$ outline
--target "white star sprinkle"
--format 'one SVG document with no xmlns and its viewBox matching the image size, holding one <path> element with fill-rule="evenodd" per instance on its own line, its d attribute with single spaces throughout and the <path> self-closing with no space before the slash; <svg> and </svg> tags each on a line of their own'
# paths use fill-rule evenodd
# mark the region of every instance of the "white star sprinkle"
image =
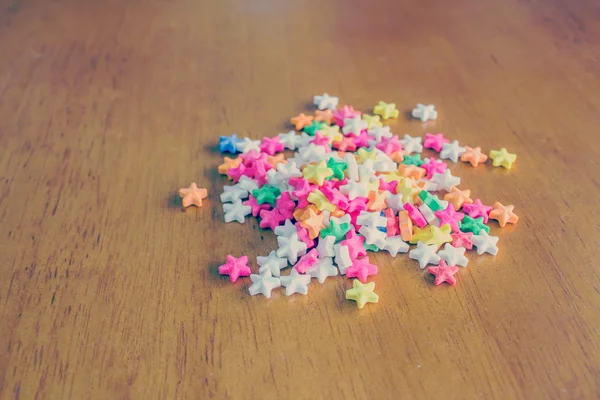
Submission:
<svg viewBox="0 0 600 400">
<path fill-rule="evenodd" d="M 285 133 L 280 133 L 278 134 L 279 140 L 284 146 L 286 148 L 291 150 L 295 150 L 298 146 L 302 140 L 301 136 L 296 134 L 296 130 L 290 130 L 289 132 Z"/>
<path fill-rule="evenodd" d="M 395 257 L 399 253 L 405 253 L 409 251 L 409 245 L 405 242 L 404 242 L 400 236 L 393 236 L 385 238 L 385 245 L 383 249 L 389 252 L 392 257 Z"/>
<path fill-rule="evenodd" d="M 276 251 L 271 251 L 269 255 L 265 257 L 259 256 L 257 258 L 257 262 L 260 267 L 259 269 L 259 273 L 263 274 L 268 271 L 272 276 L 279 277 L 280 275 L 280 270 L 287 267 L 288 263 L 286 259 L 280 258 L 276 255 Z"/>
<path fill-rule="evenodd" d="M 320 283 L 324 283 L 327 277 L 330 277 L 338 275 L 338 269 L 333 265 L 333 261 L 331 257 L 327 257 L 318 260 L 314 265 L 307 270 L 307 274 L 314 278 L 317 278 Z"/>
<path fill-rule="evenodd" d="M 261 275 L 255 274 L 251 274 L 250 278 L 251 278 L 252 284 L 249 288 L 249 293 L 253 296 L 262 293 L 266 298 L 270 298 L 272 290 L 281 286 L 281 283 L 279 278 L 272 277 L 269 272 Z"/>
<path fill-rule="evenodd" d="M 319 253 L 319 258 L 335 257 L 334 246 L 336 239 L 334 236 L 327 236 L 324 238 L 320 238 L 318 242 L 317 249 L 318 255 Z"/>
<path fill-rule="evenodd" d="M 477 254 L 481 255 L 486 252 L 492 255 L 496 255 L 498 252 L 497 241 L 498 243 L 499 237 L 491 236 L 482 229 L 478 235 L 473 235 L 471 239 L 473 245 L 477 247 Z"/>
<path fill-rule="evenodd" d="M 443 250 L 438 251 L 438 255 L 450 266 L 459 266 L 466 267 L 468 262 L 468 258 L 464 255 L 466 249 L 463 247 L 455 247 L 449 243 L 446 243 Z"/>
<path fill-rule="evenodd" d="M 454 140 L 453 142 L 449 143 L 442 143 L 442 149 L 440 153 L 440 159 L 448 159 L 457 164 L 458 158 L 467 150 L 463 147 L 459 146 L 458 141 Z"/>
<path fill-rule="evenodd" d="M 277 251 L 277 256 L 287 258 L 290 264 L 295 264 L 299 256 L 302 256 L 306 254 L 307 247 L 305 243 L 299 240 L 296 232 L 288 237 L 280 236 L 277 237 L 277 240 L 279 247 Z"/>
<path fill-rule="evenodd" d="M 414 260 L 418 260 L 420 268 L 423 269 L 429 264 L 437 265 L 440 261 L 440 256 L 436 254 L 438 246 L 434 244 L 429 246 L 420 241 L 417 244 L 417 248 L 410 251 L 408 257 Z"/>
<path fill-rule="evenodd" d="M 349 197 L 350 200 L 353 200 L 358 197 L 368 197 L 369 190 L 366 182 L 357 182 L 350 179 L 347 184 L 340 186 L 339 191 L 343 194 Z"/>
<path fill-rule="evenodd" d="M 461 178 L 452 176 L 450 169 L 446 169 L 443 173 L 439 174 L 440 173 L 433 173 L 432 181 L 437 185 L 437 190 L 444 190 L 449 192 L 452 187 L 460 184 Z"/>
<path fill-rule="evenodd" d="M 246 153 L 252 150 L 254 150 L 258 152 L 260 152 L 260 148 L 259 146 L 261 142 L 260 140 L 251 140 L 250 138 L 246 137 L 240 141 L 236 143 L 236 146 L 237 150 L 243 153 Z"/>
<path fill-rule="evenodd" d="M 288 237 L 288 238 L 292 235 L 297 233 L 297 229 L 295 225 L 288 219 L 286 219 L 284 225 L 277 226 L 274 230 L 275 235 L 279 236 Z"/>
<path fill-rule="evenodd" d="M 413 137 L 407 134 L 405 134 L 403 139 L 399 140 L 402 145 L 405 152 L 411 153 L 415 152 L 416 153 L 420 153 L 423 151 L 422 138 L 420 137 Z"/>
<path fill-rule="evenodd" d="M 245 189 L 238 184 L 234 185 L 224 186 L 224 192 L 220 196 L 221 202 L 232 202 L 236 200 L 246 199 L 248 196 L 248 190 Z"/>
<path fill-rule="evenodd" d="M 359 233 L 365 237 L 365 243 L 377 246 L 380 249 L 384 247 L 386 243 L 387 234 L 377 229 L 377 227 L 369 227 L 364 225 L 359 229 Z"/>
<path fill-rule="evenodd" d="M 344 126 L 342 129 L 343 135 L 347 135 L 351 133 L 356 135 L 360 135 L 361 131 L 367 129 L 368 125 L 367 121 L 362 120 L 360 115 L 356 115 L 352 118 L 344 118 Z"/>
<path fill-rule="evenodd" d="M 437 119 L 437 112 L 433 104 L 429 105 L 424 105 L 419 103 L 412 111 L 413 118 L 417 118 L 424 122 L 429 120 L 433 120 Z"/>
<path fill-rule="evenodd" d="M 227 223 L 234 221 L 242 223 L 246 222 L 245 221 L 245 216 L 251 214 L 251 206 L 242 204 L 241 200 L 237 199 L 232 203 L 227 203 L 222 206 L 225 212 L 224 218 Z"/>
<path fill-rule="evenodd" d="M 339 244 L 335 244 L 334 246 L 335 258 L 335 262 L 337 265 L 341 275 L 345 275 L 346 271 L 352 264 L 352 260 L 350 256 L 349 250 L 347 246 Z"/>
<path fill-rule="evenodd" d="M 398 212 L 404 210 L 403 205 L 404 204 L 403 200 L 402 195 L 394 194 L 388 191 L 385 192 L 387 206 L 395 212 Z"/>
<path fill-rule="evenodd" d="M 310 283 L 311 277 L 308 275 L 303 274 L 299 274 L 297 270 L 292 269 L 290 275 L 280 277 L 281 285 L 286 287 L 286 295 L 289 296 L 295 293 L 306 295 L 308 292 L 308 284 Z"/>
<path fill-rule="evenodd" d="M 331 96 L 326 93 L 322 94 L 324 95 L 318 96 L 318 95 L 313 97 L 313 101 L 314 105 L 318 107 L 319 110 L 323 110 L 328 109 L 334 110 L 337 108 L 339 101 L 338 97 Z"/>
</svg>

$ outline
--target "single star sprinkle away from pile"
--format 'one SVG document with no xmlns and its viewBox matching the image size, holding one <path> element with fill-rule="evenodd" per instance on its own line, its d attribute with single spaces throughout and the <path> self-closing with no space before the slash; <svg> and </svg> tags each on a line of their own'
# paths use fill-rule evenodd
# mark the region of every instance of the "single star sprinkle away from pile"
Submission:
<svg viewBox="0 0 600 400">
<path fill-rule="evenodd" d="M 251 215 L 259 219 L 261 228 L 272 230 L 277 237 L 278 249 L 257 260 L 258 270 L 252 275 L 246 255 L 239 258 L 230 255 L 218 271 L 233 282 L 242 277 L 250 276 L 249 294 L 270 297 L 273 290 L 283 286 L 286 295 L 308 293 L 312 278 L 321 283 L 339 274 L 355 279 L 345 298 L 356 301 L 360 309 L 368 302 L 379 302 L 374 282 L 368 282 L 379 270 L 371 261 L 366 252 L 387 251 L 393 257 L 405 253 L 435 277 L 434 284 L 455 284 L 460 267 L 466 267 L 469 260 L 465 255 L 467 250 L 476 249 L 477 254 L 498 254 L 498 238 L 489 235 L 489 220 L 497 220 L 502 227 L 518 221 L 513 206 L 495 202 L 491 207 L 471 197 L 471 191 L 461 186 L 461 179 L 453 175 L 446 162 L 465 162 L 474 167 L 486 163 L 488 157 L 477 147 L 461 146 L 456 140 L 450 141 L 441 133 L 427 133 L 424 138 L 394 135 L 380 120 L 399 117 L 394 103 L 377 102 L 372 115 L 364 114 L 350 106 L 338 108 L 339 98 L 326 94 L 314 96 L 315 116 L 302 114 L 289 119 L 295 130 L 258 140 L 239 138 L 235 135 L 220 137 L 220 151 L 235 154 L 236 158 L 226 157 L 217 170 L 235 183 L 225 187 L 220 199 L 224 202 L 225 222 L 243 222 Z M 489 152 L 494 165 L 510 169 L 517 158 L 504 149 Z M 434 105 L 419 104 L 412 112 L 413 117 L 424 121 L 438 118 Z M 205 192 L 196 194 L 194 186 L 180 191 L 186 205 L 200 205 Z M 424 148 L 439 153 L 439 157 L 420 158 Z M 293 157 L 285 159 L 284 150 L 294 151 Z"/>
</svg>

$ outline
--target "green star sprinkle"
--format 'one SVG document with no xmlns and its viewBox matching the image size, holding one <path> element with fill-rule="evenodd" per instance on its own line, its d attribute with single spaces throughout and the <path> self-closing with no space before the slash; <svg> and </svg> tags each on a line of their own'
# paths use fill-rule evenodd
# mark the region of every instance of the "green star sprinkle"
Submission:
<svg viewBox="0 0 600 400">
<path fill-rule="evenodd" d="M 347 168 L 347 163 L 343 161 L 336 161 L 333 157 L 329 159 L 327 163 L 327 167 L 331 169 L 334 173 L 329 177 L 326 179 L 331 179 L 335 178 L 341 180 L 345 179 L 344 178 L 344 172 Z"/>
<path fill-rule="evenodd" d="M 483 223 L 483 217 L 475 218 L 466 215 L 462 221 L 459 221 L 459 227 L 462 232 L 471 232 L 475 234 L 475 235 L 479 234 L 480 230 L 483 229 L 487 233 L 489 233 L 490 229 L 488 226 Z"/>
<path fill-rule="evenodd" d="M 336 239 L 336 243 L 346 238 L 346 234 L 350 231 L 350 224 L 346 222 L 340 224 L 335 221 L 331 221 L 329 227 L 325 228 L 320 232 L 321 238 L 325 238 L 327 236 L 334 236 Z"/>
<path fill-rule="evenodd" d="M 276 199 L 281 193 L 280 189 L 269 185 L 265 185 L 260 188 L 252 190 L 252 194 L 256 199 L 258 204 L 262 204 L 267 203 L 274 206 Z"/>
</svg>

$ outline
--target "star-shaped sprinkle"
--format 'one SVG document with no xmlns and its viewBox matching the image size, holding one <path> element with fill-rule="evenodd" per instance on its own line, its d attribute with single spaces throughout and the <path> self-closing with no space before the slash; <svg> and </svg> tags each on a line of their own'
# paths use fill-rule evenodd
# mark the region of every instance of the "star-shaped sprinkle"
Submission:
<svg viewBox="0 0 600 400">
<path fill-rule="evenodd" d="M 443 250 L 438 251 L 438 255 L 449 265 L 466 267 L 468 262 L 468 258 L 464 255 L 466 250 L 464 247 L 455 247 L 448 243 L 446 243 Z"/>
<path fill-rule="evenodd" d="M 455 140 L 449 143 L 443 143 L 442 148 L 440 154 L 440 159 L 448 159 L 455 163 L 457 162 L 459 157 L 466 151 L 464 147 L 459 146 L 458 142 L 459 141 Z"/>
<path fill-rule="evenodd" d="M 458 231 L 456 232 L 451 234 L 452 240 L 452 245 L 455 247 L 463 247 L 466 249 L 471 250 L 473 245 L 471 239 L 473 235 L 473 233 L 469 232 L 462 232 Z"/>
<path fill-rule="evenodd" d="M 341 152 L 346 152 L 350 151 L 351 152 L 356 151 L 356 145 L 354 142 L 353 138 L 349 137 L 343 137 L 342 139 L 338 140 L 334 140 L 333 144 L 332 142 L 332 147 L 340 151 Z"/>
<path fill-rule="evenodd" d="M 304 242 L 300 241 L 297 234 L 293 234 L 288 237 L 280 236 L 277 237 L 277 241 L 280 248 L 277 251 L 277 257 L 286 257 L 291 264 L 295 264 L 299 256 L 306 254 L 307 246 Z"/>
<path fill-rule="evenodd" d="M 335 257 L 334 249 L 334 245 L 337 239 L 333 236 L 326 236 L 319 239 L 318 244 L 316 248 L 320 258 L 331 257 Z"/>
<path fill-rule="evenodd" d="M 327 126 L 327 124 L 323 122 L 313 121 L 311 124 L 304 127 L 304 132 L 310 136 L 315 136 L 316 133 Z"/>
<path fill-rule="evenodd" d="M 219 165 L 218 168 L 218 172 L 223 175 L 228 175 L 228 170 L 231 168 L 237 168 L 240 164 L 242 162 L 242 158 L 238 157 L 234 159 L 228 157 L 224 157 L 224 161 L 223 164 Z"/>
<path fill-rule="evenodd" d="M 192 183 L 189 188 L 183 188 L 179 189 L 179 194 L 182 199 L 182 203 L 183 207 L 189 207 L 190 205 L 194 205 L 198 207 L 202 207 L 202 200 L 206 198 L 208 194 L 206 188 L 198 188 L 197 183 Z"/>
<path fill-rule="evenodd" d="M 251 151 L 260 151 L 260 147 L 261 141 L 257 140 L 250 140 L 252 139 L 246 137 L 237 142 L 236 145 L 237 150 L 242 153 L 247 153 Z"/>
<path fill-rule="evenodd" d="M 327 277 L 332 277 L 338 275 L 338 269 L 333 265 L 333 261 L 331 257 L 325 257 L 317 260 L 317 262 L 311 267 L 306 272 L 310 277 L 318 279 L 319 283 L 324 283 Z"/>
<path fill-rule="evenodd" d="M 340 244 L 334 245 L 335 258 L 335 262 L 337 265 L 341 275 L 345 275 L 347 268 L 352 265 L 352 260 L 350 256 L 348 247 L 344 245 Z"/>
<path fill-rule="evenodd" d="M 367 129 L 368 123 L 362 120 L 360 115 L 356 115 L 355 117 L 349 118 L 344 119 L 344 125 L 342 131 L 344 135 L 352 134 L 356 135 L 360 135 L 361 131 Z"/>
<path fill-rule="evenodd" d="M 289 219 L 285 221 L 284 225 L 279 226 L 274 229 L 274 233 L 278 236 L 290 237 L 291 235 L 296 234 L 297 234 L 297 230 L 295 225 Z"/>
<path fill-rule="evenodd" d="M 220 136 L 219 141 L 219 151 L 221 152 L 225 152 L 236 153 L 238 152 L 237 145 L 237 144 L 241 139 L 238 138 L 236 134 L 232 134 L 231 136 Z"/>
<path fill-rule="evenodd" d="M 381 141 L 382 139 L 391 137 L 392 135 L 391 130 L 390 132 L 390 127 L 386 126 L 385 127 L 381 126 L 376 126 L 369 128 L 368 133 L 373 139 L 375 144 Z"/>
<path fill-rule="evenodd" d="M 278 134 L 279 140 L 284 146 L 286 148 L 291 150 L 295 150 L 300 145 L 301 137 L 301 136 L 296 134 L 296 131 L 292 130 L 288 131 L 290 132 L 284 133 L 280 133 Z"/>
<path fill-rule="evenodd" d="M 443 144 L 448 143 L 450 143 L 448 139 L 444 138 L 443 133 L 435 134 L 427 133 L 425 134 L 424 147 L 427 148 L 432 149 L 438 152 L 440 152 L 442 149 Z"/>
<path fill-rule="evenodd" d="M 501 166 L 507 169 L 511 169 L 513 164 L 516 160 L 517 156 L 508 152 L 505 148 L 498 150 L 491 150 L 489 156 L 493 161 L 493 167 L 497 167 Z"/>
<path fill-rule="evenodd" d="M 343 136 L 340 131 L 340 127 L 338 126 L 327 126 L 320 130 L 321 134 L 329 138 L 330 138 L 331 142 L 339 141 L 342 140 Z"/>
<path fill-rule="evenodd" d="M 387 237 L 386 233 L 381 231 L 375 227 L 369 227 L 365 225 L 359 229 L 359 233 L 365 237 L 366 244 L 374 245 L 382 249 L 385 245 L 385 241 Z"/>
<path fill-rule="evenodd" d="M 248 200 L 243 202 L 242 204 L 251 207 L 251 212 L 254 217 L 255 217 L 259 216 L 261 211 L 264 210 L 268 210 L 271 208 L 269 204 L 259 204 L 256 199 L 253 195 L 250 195 Z"/>
<path fill-rule="evenodd" d="M 431 179 L 434 173 L 443 173 L 447 168 L 447 164 L 444 162 L 431 157 L 432 158 L 425 158 L 424 163 L 419 166 L 426 170 L 427 175 L 427 179 Z"/>
<path fill-rule="evenodd" d="M 318 107 L 319 110 L 323 110 L 328 109 L 334 110 L 337 108 L 339 101 L 338 97 L 331 96 L 326 93 L 322 95 L 317 95 L 313 97 L 313 101 L 314 105 Z"/>
<path fill-rule="evenodd" d="M 224 186 L 224 192 L 220 196 L 221 202 L 232 202 L 236 200 L 240 200 L 248 197 L 248 191 L 240 186 L 236 184 L 237 185 Z"/>
<path fill-rule="evenodd" d="M 268 228 L 273 230 L 282 223 L 286 220 L 286 217 L 281 214 L 279 208 L 275 208 L 271 210 L 261 210 L 260 215 L 261 220 L 259 226 L 264 229 Z"/>
<path fill-rule="evenodd" d="M 386 199 L 386 203 L 389 209 L 394 210 L 392 211 L 398 212 L 403 210 L 403 204 L 404 204 L 402 196 L 398 194 L 394 194 L 388 191 L 385 192 Z"/>
<path fill-rule="evenodd" d="M 293 268 L 300 273 L 304 274 L 311 267 L 317 262 L 318 258 L 318 251 L 315 249 L 311 249 L 308 253 L 301 257 L 297 263 L 295 264 Z"/>
<path fill-rule="evenodd" d="M 349 254 L 352 259 L 355 259 L 360 256 L 365 256 L 366 252 L 364 248 L 364 243 L 365 239 L 363 236 L 359 236 L 354 230 L 352 230 L 346 234 L 346 239 L 341 242 L 341 244 L 347 247 Z"/>
<path fill-rule="evenodd" d="M 314 120 L 319 122 L 323 122 L 327 124 L 330 124 L 333 118 L 333 112 L 331 109 L 327 109 L 323 111 L 317 110 L 315 111 L 315 115 Z"/>
<path fill-rule="evenodd" d="M 249 294 L 253 296 L 259 294 L 263 294 L 266 298 L 270 298 L 272 290 L 281 286 L 280 279 L 272 276 L 269 272 L 260 275 L 256 274 L 251 274 L 250 276 L 252 284 L 249 288 Z"/>
<path fill-rule="evenodd" d="M 306 166 L 303 171 L 303 175 L 306 180 L 310 183 L 316 184 L 320 186 L 324 183 L 325 179 L 332 175 L 333 173 L 332 169 L 327 166 L 325 161 L 321 161 L 320 163 L 316 164 L 311 164 Z"/>
<path fill-rule="evenodd" d="M 367 114 L 362 114 L 362 119 L 367 122 L 367 128 L 370 129 L 377 127 L 382 127 L 382 124 L 380 120 L 380 116 L 378 115 L 374 115 L 374 116 Z"/>
<path fill-rule="evenodd" d="M 327 228 L 323 229 L 320 233 L 321 238 L 324 238 L 328 236 L 333 236 L 336 243 L 344 239 L 351 228 L 350 224 L 346 222 L 342 223 L 337 222 L 332 220 Z"/>
<path fill-rule="evenodd" d="M 425 268 L 428 264 L 432 264 L 437 265 L 440 261 L 440 256 L 436 254 L 438 247 L 437 245 L 427 245 L 423 242 L 419 241 L 416 248 L 411 250 L 408 254 L 411 259 L 418 261 L 421 269 Z"/>
<path fill-rule="evenodd" d="M 418 154 L 416 154 L 412 156 L 408 155 L 405 155 L 403 159 L 402 164 L 407 165 L 421 166 L 424 162 L 421 159 L 421 154 L 416 153 Z"/>
<path fill-rule="evenodd" d="M 433 173 L 432 181 L 437 185 L 438 190 L 444 190 L 450 192 L 451 188 L 460 184 L 461 179 L 452 175 L 450 170 L 446 169 L 443 173 Z"/>
<path fill-rule="evenodd" d="M 331 203 L 320 190 L 315 190 L 307 196 L 308 201 L 314 204 L 317 208 L 317 209 L 321 211 L 326 210 L 330 212 L 334 212 L 336 210 L 336 206 Z"/>
<path fill-rule="evenodd" d="M 236 200 L 232 203 L 228 203 L 223 205 L 224 213 L 225 211 L 224 219 L 227 223 L 235 221 L 241 223 L 245 223 L 245 216 L 249 215 L 252 211 L 252 207 L 248 205 L 244 205 L 240 200 Z"/>
<path fill-rule="evenodd" d="M 390 236 L 385 239 L 385 246 L 382 248 L 387 251 L 388 251 L 391 256 L 394 257 L 399 253 L 405 253 L 409 251 L 409 245 L 405 242 L 404 242 L 400 236 Z"/>
<path fill-rule="evenodd" d="M 465 152 L 461 156 L 461 161 L 470 163 L 473 167 L 477 167 L 478 165 L 486 162 L 488 158 L 485 154 L 481 153 L 481 148 L 479 147 L 472 148 L 468 146 L 464 146 Z"/>
<path fill-rule="evenodd" d="M 340 192 L 349 197 L 350 200 L 354 200 L 358 197 L 366 198 L 368 195 L 368 188 L 366 183 L 362 182 L 358 182 L 351 180 L 345 185 L 340 186 Z"/>
<path fill-rule="evenodd" d="M 487 252 L 488 253 L 495 256 L 498 252 L 497 241 L 498 243 L 499 238 L 494 236 L 490 236 L 486 231 L 482 229 L 478 235 L 473 235 L 471 239 L 474 246 L 477 247 L 477 254 L 481 255 Z"/>
<path fill-rule="evenodd" d="M 313 119 L 313 116 L 308 116 L 303 113 L 301 113 L 298 115 L 290 119 L 291 124 L 294 125 L 294 126 L 296 130 L 300 130 L 304 128 L 306 126 L 312 123 Z"/>
<path fill-rule="evenodd" d="M 353 282 L 353 288 L 346 291 L 346 299 L 356 301 L 359 309 L 362 309 L 366 303 L 377 303 L 380 297 L 374 292 L 375 288 L 375 282 L 372 282 L 364 284 L 355 279 Z"/>
<path fill-rule="evenodd" d="M 415 195 L 419 192 L 419 189 L 415 187 L 414 182 L 411 178 L 403 178 L 400 182 L 397 187 L 397 194 L 402 197 L 402 202 L 405 203 L 414 204 L 414 199 Z"/>
<path fill-rule="evenodd" d="M 290 219 L 293 218 L 293 212 L 296 206 L 296 202 L 291 199 L 291 194 L 288 192 L 283 192 L 280 196 L 276 201 L 276 207 L 281 215 L 286 219 Z"/>
<path fill-rule="evenodd" d="M 489 214 L 492 209 L 492 207 L 482 204 L 481 199 L 476 199 L 473 203 L 469 204 L 463 204 L 463 211 L 467 213 L 470 217 L 474 218 L 483 217 L 484 224 L 488 222 Z"/>
<path fill-rule="evenodd" d="M 390 155 L 397 152 L 402 151 L 402 146 L 399 141 L 397 136 L 391 136 L 393 137 L 382 139 L 375 147 L 388 155 Z"/>
<path fill-rule="evenodd" d="M 276 202 L 276 198 L 281 194 L 281 190 L 279 188 L 268 185 L 265 185 L 260 188 L 252 191 L 252 195 L 257 199 L 258 204 L 262 204 L 267 203 L 274 206 Z"/>
<path fill-rule="evenodd" d="M 286 268 L 288 264 L 287 260 L 283 258 L 279 258 L 276 254 L 276 251 L 271 251 L 268 256 L 264 257 L 260 256 L 257 257 L 257 262 L 260 267 L 259 269 L 259 273 L 263 274 L 268 271 L 272 276 L 279 277 L 280 275 L 280 270 Z"/>
<path fill-rule="evenodd" d="M 306 295 L 308 292 L 308 287 L 307 287 L 310 282 L 311 277 L 309 275 L 303 274 L 298 273 L 294 268 L 289 275 L 280 277 L 281 285 L 286 288 L 286 295 L 289 296 L 295 293 Z"/>
<path fill-rule="evenodd" d="M 469 232 L 476 233 L 484 229 L 488 234 L 490 229 L 490 228 L 483 223 L 483 217 L 475 218 L 471 218 L 470 216 L 466 215 L 463 220 L 464 221 L 459 222 L 459 227 L 462 232 Z"/>
<path fill-rule="evenodd" d="M 498 202 L 493 203 L 493 209 L 490 211 L 489 216 L 490 219 L 494 219 L 498 221 L 501 227 L 505 227 L 507 223 L 514 224 L 518 223 L 518 217 L 513 211 L 515 206 L 511 205 L 505 206 Z"/>
<path fill-rule="evenodd" d="M 330 178 L 334 178 L 336 179 L 343 180 L 344 178 L 344 172 L 347 168 L 347 163 L 343 161 L 336 161 L 332 156 L 327 162 L 327 166 L 332 172 L 332 176 L 330 176 Z"/>
<path fill-rule="evenodd" d="M 458 267 L 454 266 L 448 266 L 444 260 L 441 260 L 439 266 L 435 267 L 429 267 L 428 270 L 429 273 L 435 276 L 434 284 L 437 286 L 444 282 L 446 282 L 451 285 L 455 285 L 457 279 L 453 276 L 458 272 Z"/>
<path fill-rule="evenodd" d="M 357 219 L 358 224 L 366 226 L 370 228 L 381 227 L 385 227 L 387 223 L 387 219 L 383 216 L 382 216 L 380 212 L 368 212 L 362 211 Z"/>
<path fill-rule="evenodd" d="M 251 270 L 247 265 L 248 260 L 247 256 L 236 258 L 231 255 L 227 255 L 227 262 L 219 267 L 218 270 L 219 274 L 224 275 L 228 275 L 231 282 L 235 282 L 239 277 L 249 276 L 251 274 Z"/>
<path fill-rule="evenodd" d="M 412 110 L 412 117 L 420 120 L 424 122 L 429 120 L 433 120 L 437 119 L 437 112 L 433 104 L 428 105 L 424 105 L 420 103 Z"/>
<path fill-rule="evenodd" d="M 264 137 L 260 146 L 259 145 L 260 151 L 269 155 L 273 155 L 278 152 L 282 152 L 284 149 L 284 144 L 280 142 L 279 137 L 273 137 L 275 138 Z"/>
<path fill-rule="evenodd" d="M 371 191 L 368 196 L 369 201 L 367 205 L 368 210 L 373 211 L 381 211 L 386 208 L 387 208 L 385 192 L 378 190 L 376 191 Z"/>
<path fill-rule="evenodd" d="M 454 208 L 457 212 L 464 204 L 472 203 L 474 201 L 470 197 L 470 190 L 461 190 L 456 187 L 452 187 L 449 193 L 444 196 L 444 200 L 448 201 Z"/>
<path fill-rule="evenodd" d="M 396 105 L 393 103 L 386 103 L 382 101 L 378 101 L 380 102 L 374 107 L 374 114 L 379 115 L 384 119 L 397 118 L 399 114 L 399 110 L 396 109 Z"/>
<path fill-rule="evenodd" d="M 319 236 L 319 232 L 325 228 L 324 221 L 324 216 L 322 213 L 313 211 L 314 210 L 310 209 L 308 211 L 309 217 L 300 222 L 301 226 L 308 230 L 309 235 L 310 239 L 314 239 Z"/>
<path fill-rule="evenodd" d="M 357 277 L 362 283 L 366 283 L 367 277 L 369 276 L 376 275 L 378 270 L 376 266 L 370 263 L 368 256 L 363 258 L 354 260 L 352 265 L 346 271 L 346 276 L 349 278 Z"/>
<path fill-rule="evenodd" d="M 435 211 L 435 215 L 439 220 L 440 225 L 448 224 L 454 232 L 459 232 L 459 223 L 464 219 L 464 214 L 459 212 L 455 211 L 453 206 L 449 204 L 445 210 Z"/>
<path fill-rule="evenodd" d="M 430 245 L 434 244 L 439 247 L 444 243 L 453 241 L 450 234 L 451 230 L 449 225 L 446 224 L 439 227 L 432 225 L 429 227 L 431 236 L 426 242 L 426 244 Z"/>
<path fill-rule="evenodd" d="M 402 145 L 404 150 L 408 153 L 420 153 L 423 151 L 422 138 L 420 137 L 413 137 L 407 134 L 405 134 L 403 138 L 400 142 Z"/>
</svg>

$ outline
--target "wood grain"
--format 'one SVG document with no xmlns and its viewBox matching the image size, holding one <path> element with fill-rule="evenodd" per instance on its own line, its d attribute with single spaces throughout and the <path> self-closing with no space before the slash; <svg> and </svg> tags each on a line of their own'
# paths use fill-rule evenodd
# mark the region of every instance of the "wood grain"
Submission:
<svg viewBox="0 0 600 400">
<path fill-rule="evenodd" d="M 596 0 L 318 1 L 225 0 L 221 1 L 165 0 L 93 1 L 0 0 L 0 398 L 145 399 L 205 398 L 378 399 L 591 399 L 600 397 L 600 280 L 597 266 L 600 153 L 600 6 Z M 477 198 L 516 205 L 520 224 L 492 231 L 501 237 L 498 257 L 472 256 L 456 287 L 438 287 L 406 257 L 373 256 L 381 271 L 375 280 L 381 303 L 360 309 L 342 298 L 351 281 L 340 278 L 311 284 L 309 296 L 288 298 L 277 292 L 270 301 L 247 295 L 248 280 L 232 284 L 215 272 L 227 253 L 244 253 L 252 259 L 275 248 L 274 236 L 255 224 L 225 224 L 218 196 L 225 181 L 215 172 L 221 158 L 214 148 L 219 135 L 232 132 L 257 138 L 287 130 L 286 119 L 308 108 L 311 97 L 325 91 L 339 95 L 342 102 L 368 112 L 378 100 L 394 101 L 405 112 L 418 102 L 436 103 L 441 118 L 428 125 L 402 117 L 391 125 L 397 134 L 441 131 L 465 144 L 478 145 L 486 149 L 506 147 L 520 157 L 512 170 L 452 166 Z M 193 181 L 209 188 L 209 198 L 204 208 L 182 211 L 175 191 Z"/>
</svg>

